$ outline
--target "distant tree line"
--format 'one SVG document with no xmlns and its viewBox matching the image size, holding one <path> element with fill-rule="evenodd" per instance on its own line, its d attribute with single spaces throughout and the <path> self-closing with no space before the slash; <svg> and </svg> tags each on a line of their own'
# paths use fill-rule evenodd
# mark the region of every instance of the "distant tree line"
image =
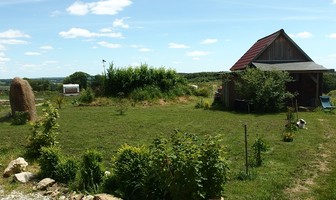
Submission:
<svg viewBox="0 0 336 200">
<path fill-rule="evenodd" d="M 132 92 L 150 88 L 149 86 L 156 86 L 151 90 L 158 90 L 162 92 L 170 91 L 177 88 L 177 86 L 185 85 L 189 83 L 220 81 L 223 76 L 221 72 L 209 72 L 187 73 L 178 73 L 174 70 L 170 69 L 149 67 L 146 63 L 138 67 L 117 68 L 111 63 L 106 73 L 107 74 L 90 75 L 84 72 L 76 72 L 66 77 L 33 79 L 25 78 L 30 84 L 34 91 L 44 91 L 55 90 L 62 91 L 62 84 L 69 84 L 67 83 L 79 84 L 81 89 L 92 89 L 97 96 L 117 96 L 118 92 L 123 92 L 125 94 L 131 94 Z M 331 72 L 329 73 L 324 73 L 323 78 L 323 93 L 327 94 L 331 91 L 336 89 L 336 72 Z M 0 79 L 0 86 L 9 86 L 12 79 Z"/>
<path fill-rule="evenodd" d="M 333 90 L 336 90 L 336 74 L 335 72 L 332 72 L 328 73 L 324 73 L 323 76 L 323 84 L 322 82 L 323 93 L 327 94 L 328 93 Z"/>
<path fill-rule="evenodd" d="M 185 79 L 192 83 L 203 82 L 220 81 L 222 80 L 222 72 L 199 72 L 195 73 L 180 73 Z"/>
</svg>

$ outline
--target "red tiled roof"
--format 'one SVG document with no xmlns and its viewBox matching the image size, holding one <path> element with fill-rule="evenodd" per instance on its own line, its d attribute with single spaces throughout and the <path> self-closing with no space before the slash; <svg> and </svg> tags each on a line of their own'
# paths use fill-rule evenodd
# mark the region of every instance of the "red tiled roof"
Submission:
<svg viewBox="0 0 336 200">
<path fill-rule="evenodd" d="M 272 34 L 260 39 L 243 55 L 230 69 L 232 71 L 245 69 L 247 65 L 248 65 L 259 55 L 282 33 L 284 33 L 284 30 L 282 29 Z"/>
</svg>

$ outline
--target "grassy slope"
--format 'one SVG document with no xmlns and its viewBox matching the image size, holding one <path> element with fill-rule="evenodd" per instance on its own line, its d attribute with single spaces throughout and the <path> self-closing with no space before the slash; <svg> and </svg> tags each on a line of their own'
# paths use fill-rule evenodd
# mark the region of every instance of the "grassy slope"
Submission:
<svg viewBox="0 0 336 200">
<path fill-rule="evenodd" d="M 308 130 L 301 130 L 295 135 L 294 142 L 286 143 L 281 140 L 285 122 L 285 113 L 261 115 L 253 115 L 241 114 L 219 111 L 206 111 L 199 109 L 194 109 L 194 103 L 185 104 L 143 107 L 130 107 L 124 116 L 116 115 L 115 107 L 73 107 L 68 103 L 60 112 L 61 117 L 59 121 L 61 133 L 57 138 L 65 153 L 71 156 L 79 156 L 85 149 L 95 148 L 103 152 L 107 167 L 111 157 L 122 144 L 141 145 L 148 144 L 154 138 L 160 136 L 167 136 L 175 129 L 200 135 L 210 134 L 215 135 L 220 134 L 224 136 L 223 145 L 227 146 L 227 155 L 231 168 L 231 179 L 225 188 L 226 199 L 280 199 L 305 198 L 313 196 L 325 199 L 336 196 L 334 186 L 336 179 L 329 175 L 336 175 L 336 164 L 335 157 L 332 152 L 336 152 L 336 145 L 334 135 L 336 126 L 335 121 L 336 115 L 320 112 L 300 113 L 300 118 L 304 118 L 308 123 Z M 240 181 L 235 178 L 237 173 L 244 170 L 244 123 L 248 124 L 249 146 L 252 144 L 257 135 L 263 137 L 271 150 L 263 155 L 264 163 L 262 167 L 255 170 L 258 175 L 256 179 L 251 181 Z M 22 152 L 26 137 L 29 133 L 29 125 L 21 126 L 11 126 L 9 122 L 0 122 L 0 163 L 2 163 L 0 170 L 3 170 L 5 164 L 10 158 L 14 158 Z M 3 108 L 0 117 L 4 116 L 8 110 Z M 325 170 L 321 170 L 321 163 L 325 164 Z"/>
</svg>

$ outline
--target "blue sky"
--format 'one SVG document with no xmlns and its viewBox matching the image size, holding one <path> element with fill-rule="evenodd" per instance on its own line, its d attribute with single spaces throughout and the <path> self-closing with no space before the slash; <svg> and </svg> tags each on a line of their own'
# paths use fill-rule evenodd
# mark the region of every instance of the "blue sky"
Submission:
<svg viewBox="0 0 336 200">
<path fill-rule="evenodd" d="M 101 74 L 103 70 L 102 59 L 107 60 L 106 66 L 112 62 L 118 67 L 137 66 L 144 63 L 154 67 L 165 67 L 174 69 L 179 72 L 226 71 L 260 38 L 282 29 L 317 63 L 329 68 L 336 68 L 336 0 L 285 0 L 281 1 L 269 0 L 122 0 L 82 0 L 78 1 L 64 0 L 0 0 L 0 78 L 12 78 L 16 76 L 32 78 L 47 77 L 62 77 L 67 76 L 77 71 L 82 71 L 92 75 Z"/>
</svg>

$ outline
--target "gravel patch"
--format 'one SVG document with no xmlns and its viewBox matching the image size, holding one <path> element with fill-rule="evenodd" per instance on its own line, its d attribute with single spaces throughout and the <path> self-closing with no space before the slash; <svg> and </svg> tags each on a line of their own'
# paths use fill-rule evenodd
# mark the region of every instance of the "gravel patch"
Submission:
<svg viewBox="0 0 336 200">
<path fill-rule="evenodd" d="M 5 193 L 1 186 L 0 187 L 0 200 L 50 200 L 51 198 L 47 196 L 44 196 L 38 193 L 33 193 L 25 194 L 21 192 L 15 191 L 10 192 L 12 193 L 6 194 Z"/>
</svg>

